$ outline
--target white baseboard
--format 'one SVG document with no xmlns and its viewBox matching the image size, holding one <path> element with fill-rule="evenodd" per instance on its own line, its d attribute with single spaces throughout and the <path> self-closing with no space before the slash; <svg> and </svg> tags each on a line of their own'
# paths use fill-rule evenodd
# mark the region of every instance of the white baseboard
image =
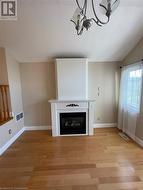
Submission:
<svg viewBox="0 0 143 190">
<path fill-rule="evenodd" d="M 94 124 L 93 127 L 96 128 L 106 128 L 117 127 L 117 123 L 102 123 L 100 124 Z"/>
<path fill-rule="evenodd" d="M 124 132 L 133 140 L 136 141 L 136 136 L 135 135 L 128 132 Z"/>
<path fill-rule="evenodd" d="M 20 135 L 24 132 L 24 128 L 22 128 L 19 132 L 8 141 L 0 150 L 0 156 L 14 143 L 19 136 L 22 136 Z"/>
<path fill-rule="evenodd" d="M 25 126 L 24 129 L 25 131 L 29 131 L 42 130 L 50 130 L 51 128 L 51 126 Z"/>
<path fill-rule="evenodd" d="M 25 127 L 24 127 L 14 136 L 0 149 L 0 156 L 15 142 L 18 138 L 19 137 L 21 136 L 24 131 L 28 131 L 39 130 L 47 130 L 51 129 L 51 126 L 29 126 L 29 127 L 27 126 Z M 103 124 L 94 124 L 94 128 L 104 128 L 117 127 L 117 124 L 115 123 L 105 123 Z M 139 139 L 141 138 L 135 137 L 134 139 L 142 148 L 143 146 L 143 140 Z"/>
<path fill-rule="evenodd" d="M 143 147 L 143 140 L 139 139 L 141 138 L 135 137 L 135 142 L 138 144 L 142 147 Z"/>
</svg>

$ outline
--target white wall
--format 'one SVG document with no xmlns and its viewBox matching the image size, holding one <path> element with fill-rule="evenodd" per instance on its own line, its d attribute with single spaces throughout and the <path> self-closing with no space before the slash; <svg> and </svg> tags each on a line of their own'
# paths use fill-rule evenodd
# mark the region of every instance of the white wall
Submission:
<svg viewBox="0 0 143 190">
<path fill-rule="evenodd" d="M 1 47 L 0 48 L 0 83 L 1 85 L 5 85 L 8 84 L 8 80 L 7 69 L 6 64 L 5 49 Z"/>
<path fill-rule="evenodd" d="M 88 78 L 88 64 L 87 59 L 75 59 L 71 58 L 73 59 L 56 59 L 56 76 L 57 82 L 56 80 L 57 86 L 57 99 L 62 100 L 76 100 L 87 99 L 88 97 L 88 88 L 87 84 Z"/>
<path fill-rule="evenodd" d="M 117 113 L 118 99 L 119 79 L 120 68 L 119 67 L 119 62 L 103 62 L 99 63 L 89 63 L 88 71 L 89 81 L 89 85 L 88 83 L 89 89 L 89 98 L 94 99 L 95 99 L 95 122 L 96 124 L 105 123 L 117 123 Z M 99 92 L 99 97 L 98 95 Z"/>
<path fill-rule="evenodd" d="M 123 62 L 123 64 L 129 64 L 140 61 L 142 58 L 143 60 L 143 37 L 133 49 L 126 57 Z"/>
<path fill-rule="evenodd" d="M 21 63 L 20 66 L 21 75 L 22 89 L 22 94 L 24 111 L 25 119 L 24 117 L 24 122 L 25 126 L 50 126 L 51 124 L 51 112 L 50 103 L 47 101 L 56 97 L 55 70 L 55 66 L 53 62 L 46 62 L 44 63 Z"/>
<path fill-rule="evenodd" d="M 42 63 L 21 63 L 20 66 L 22 86 L 22 90 L 23 102 L 25 117 L 25 126 L 47 126 L 51 125 L 50 105 L 47 101 L 56 97 L 56 93 L 55 72 L 54 64 L 52 62 Z M 89 83 L 88 82 L 89 90 L 89 98 L 96 100 L 95 113 L 95 123 L 117 123 L 117 113 L 118 91 L 119 84 L 118 77 L 118 73 L 120 70 L 117 62 L 111 62 L 109 63 L 105 62 L 103 63 L 89 63 L 88 67 L 88 71 Z M 97 94 L 98 90 L 99 86 L 101 91 L 99 98 Z"/>
<path fill-rule="evenodd" d="M 6 50 L 6 60 L 8 73 L 8 77 L 10 89 L 11 102 L 12 106 L 12 110 L 15 115 L 23 111 L 22 101 L 21 90 L 21 85 L 20 74 L 19 65 L 17 61 L 11 56 L 8 50 Z M 16 134 L 21 130 L 24 124 L 23 125 L 23 120 L 19 121 L 21 122 L 16 122 L 14 117 L 14 119 L 5 124 L 1 126 L 0 127 L 0 148 L 1 148 Z M 9 134 L 8 132 L 10 128 L 12 130 L 12 134 Z"/>
</svg>

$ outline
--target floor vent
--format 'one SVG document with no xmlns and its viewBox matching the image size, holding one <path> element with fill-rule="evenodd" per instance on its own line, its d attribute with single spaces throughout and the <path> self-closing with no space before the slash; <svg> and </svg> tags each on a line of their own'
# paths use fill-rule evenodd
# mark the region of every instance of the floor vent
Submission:
<svg viewBox="0 0 143 190">
<path fill-rule="evenodd" d="M 125 140 L 125 141 L 129 141 L 131 139 L 124 133 L 119 133 L 119 136 Z"/>
</svg>

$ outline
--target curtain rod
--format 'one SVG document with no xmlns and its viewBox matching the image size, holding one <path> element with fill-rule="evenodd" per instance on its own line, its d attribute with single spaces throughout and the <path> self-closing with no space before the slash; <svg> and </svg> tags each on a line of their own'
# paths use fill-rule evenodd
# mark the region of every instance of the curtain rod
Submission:
<svg viewBox="0 0 143 190">
<path fill-rule="evenodd" d="M 120 69 L 126 66 L 128 66 L 134 64 L 141 62 L 140 61 L 143 62 L 143 59 L 141 59 L 141 60 L 137 62 L 128 64 L 121 66 L 120 65 Z"/>
</svg>

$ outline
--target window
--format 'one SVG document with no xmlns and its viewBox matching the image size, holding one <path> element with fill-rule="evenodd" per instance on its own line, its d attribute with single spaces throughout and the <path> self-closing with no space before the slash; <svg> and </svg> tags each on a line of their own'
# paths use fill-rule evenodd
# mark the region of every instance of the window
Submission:
<svg viewBox="0 0 143 190">
<path fill-rule="evenodd" d="M 127 133 L 131 138 L 134 138 L 135 136 L 138 119 L 140 118 L 141 109 L 140 109 L 142 104 L 141 103 L 142 90 L 143 82 L 142 84 L 143 74 L 143 67 L 142 62 L 138 62 L 140 63 L 137 63 L 129 65 L 123 67 L 121 73 L 120 93 L 119 107 L 118 114 L 118 127 L 123 130 L 123 132 Z"/>
<path fill-rule="evenodd" d="M 134 108 L 134 109 L 139 110 L 140 106 L 141 91 L 142 79 L 142 70 L 140 69 L 135 69 L 133 70 L 132 70 L 128 72 L 127 81 L 127 106 Z"/>
</svg>

